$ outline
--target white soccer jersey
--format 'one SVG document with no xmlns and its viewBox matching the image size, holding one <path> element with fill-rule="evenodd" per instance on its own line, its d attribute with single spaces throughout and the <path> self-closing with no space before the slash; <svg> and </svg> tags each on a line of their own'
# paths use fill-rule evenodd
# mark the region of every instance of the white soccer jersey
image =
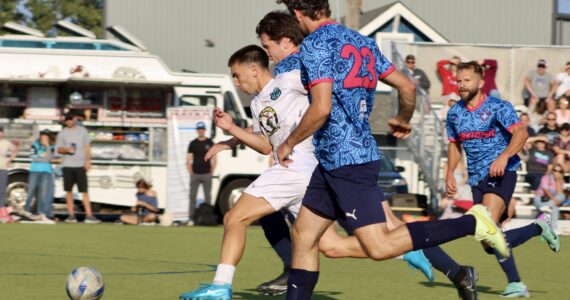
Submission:
<svg viewBox="0 0 570 300">
<path fill-rule="evenodd" d="M 254 119 L 253 128 L 254 133 L 262 133 L 269 138 L 269 140 L 273 147 L 273 156 L 277 163 L 277 149 L 287 138 L 290 134 L 298 125 L 309 106 L 309 102 L 305 90 L 300 83 L 300 76 L 293 71 L 281 74 L 277 78 L 270 81 L 256 97 L 252 101 L 251 108 Z M 312 172 L 317 163 L 314 153 L 314 148 L 311 136 L 294 147 L 292 157 L 293 162 L 289 167 L 302 166 L 307 166 Z"/>
</svg>

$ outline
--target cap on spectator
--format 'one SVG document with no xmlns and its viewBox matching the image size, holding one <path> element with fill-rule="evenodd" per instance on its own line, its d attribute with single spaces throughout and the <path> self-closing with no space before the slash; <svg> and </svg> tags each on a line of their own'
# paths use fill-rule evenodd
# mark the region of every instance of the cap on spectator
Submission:
<svg viewBox="0 0 570 300">
<path fill-rule="evenodd" d="M 537 64 L 537 68 L 538 67 L 546 68 L 546 61 L 543 59 L 539 59 Z"/>
<path fill-rule="evenodd" d="M 561 125 L 560 130 L 565 130 L 570 131 L 570 125 L 569 123 L 565 123 Z"/>
<path fill-rule="evenodd" d="M 200 123 L 199 121 L 196 125 L 196 129 L 198 130 L 202 129 L 206 129 L 206 127 L 205 123 L 200 121 Z"/>
<path fill-rule="evenodd" d="M 45 129 L 41 131 L 40 132 L 40 136 L 43 135 L 49 135 L 47 136 L 51 135 L 51 131 L 49 129 Z"/>
<path fill-rule="evenodd" d="M 415 60 L 415 59 L 414 55 L 408 54 L 410 55 L 407 55 L 405 59 L 406 61 L 411 60 Z"/>
<path fill-rule="evenodd" d="M 74 118 L 74 114 L 70 113 L 68 113 L 64 115 L 64 121 L 73 120 Z"/>
</svg>

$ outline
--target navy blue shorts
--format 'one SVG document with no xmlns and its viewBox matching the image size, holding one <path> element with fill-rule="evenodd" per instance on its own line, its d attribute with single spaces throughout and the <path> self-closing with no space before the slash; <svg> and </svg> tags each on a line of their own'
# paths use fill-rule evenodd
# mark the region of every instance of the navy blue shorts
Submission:
<svg viewBox="0 0 570 300">
<path fill-rule="evenodd" d="M 385 222 L 386 218 L 381 203 L 385 199 L 384 194 L 377 182 L 380 165 L 380 161 L 375 161 L 364 164 L 344 166 L 330 171 L 326 170 L 319 165 L 315 168 L 303 200 L 303 205 L 325 218 L 333 220 L 340 219 L 345 221 L 350 228 L 355 229 L 372 224 L 381 223 Z"/>
<path fill-rule="evenodd" d="M 480 204 L 483 202 L 483 198 L 484 194 L 491 193 L 495 194 L 502 198 L 505 204 L 506 212 L 510 202 L 514 191 L 517 179 L 517 175 L 516 171 L 508 171 L 501 177 L 490 177 L 488 175 L 476 185 L 471 187 L 472 192 L 473 196 L 473 200 L 474 204 Z"/>
</svg>

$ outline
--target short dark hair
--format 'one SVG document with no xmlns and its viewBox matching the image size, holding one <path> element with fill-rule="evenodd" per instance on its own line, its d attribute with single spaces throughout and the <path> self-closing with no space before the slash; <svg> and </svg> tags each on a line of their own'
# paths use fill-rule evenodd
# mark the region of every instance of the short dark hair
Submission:
<svg viewBox="0 0 570 300">
<path fill-rule="evenodd" d="M 406 56 L 405 59 L 406 61 L 410 60 L 414 60 L 415 62 L 415 56 L 410 54 Z"/>
<path fill-rule="evenodd" d="M 152 184 L 151 184 L 144 179 L 139 179 L 136 183 L 136 187 L 139 188 L 150 189 L 152 188 Z"/>
<path fill-rule="evenodd" d="M 468 62 L 463 62 L 458 64 L 457 66 L 457 70 L 458 72 L 462 70 L 472 70 L 483 78 L 483 69 L 481 66 L 477 61 L 472 61 Z"/>
<path fill-rule="evenodd" d="M 520 114 L 519 118 L 523 116 L 525 116 L 529 117 L 529 114 L 525 112 L 524 112 Z"/>
<path fill-rule="evenodd" d="M 235 64 L 248 63 L 255 63 L 262 67 L 262 68 L 269 69 L 269 59 L 267 54 L 264 49 L 259 46 L 255 45 L 248 45 L 238 50 L 233 54 L 231 56 L 228 61 L 228 68 Z"/>
<path fill-rule="evenodd" d="M 277 0 L 277 3 L 281 4 L 282 3 L 286 5 L 288 9 L 293 16 L 293 10 L 299 10 L 303 15 L 308 17 L 312 20 L 316 20 L 320 17 L 330 17 L 331 11 L 329 5 L 328 0 Z"/>
<path fill-rule="evenodd" d="M 278 42 L 283 38 L 289 38 L 293 44 L 297 46 L 300 45 L 303 40 L 303 35 L 299 27 L 296 19 L 290 14 L 284 11 L 272 11 L 265 15 L 261 21 L 257 24 L 256 31 L 258 38 L 263 34 L 266 34 L 270 40 Z"/>
</svg>

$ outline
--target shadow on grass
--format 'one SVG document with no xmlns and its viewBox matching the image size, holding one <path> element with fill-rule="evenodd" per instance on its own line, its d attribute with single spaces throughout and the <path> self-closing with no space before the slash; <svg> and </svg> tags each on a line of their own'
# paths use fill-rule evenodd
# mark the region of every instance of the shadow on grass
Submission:
<svg viewBox="0 0 570 300">
<path fill-rule="evenodd" d="M 440 287 L 449 288 L 455 290 L 456 290 L 455 285 L 451 283 L 431 282 L 420 282 L 420 284 L 425 286 L 428 287 Z M 477 289 L 480 294 L 499 295 L 501 295 L 502 291 L 493 290 L 492 288 L 487 286 L 477 285 Z M 547 293 L 545 291 L 533 290 L 529 290 L 529 293 L 534 294 L 532 293 L 545 294 Z"/>
<path fill-rule="evenodd" d="M 259 292 L 253 289 L 249 289 L 247 290 L 238 292 L 234 292 L 232 299 L 251 299 L 255 300 L 258 299 L 262 299 L 266 300 L 270 297 L 272 299 L 278 300 L 285 299 L 285 294 L 279 296 L 273 297 L 260 294 Z M 316 291 L 313 295 L 311 299 L 318 300 L 332 300 L 339 299 L 334 297 L 343 294 L 340 292 Z"/>
</svg>

